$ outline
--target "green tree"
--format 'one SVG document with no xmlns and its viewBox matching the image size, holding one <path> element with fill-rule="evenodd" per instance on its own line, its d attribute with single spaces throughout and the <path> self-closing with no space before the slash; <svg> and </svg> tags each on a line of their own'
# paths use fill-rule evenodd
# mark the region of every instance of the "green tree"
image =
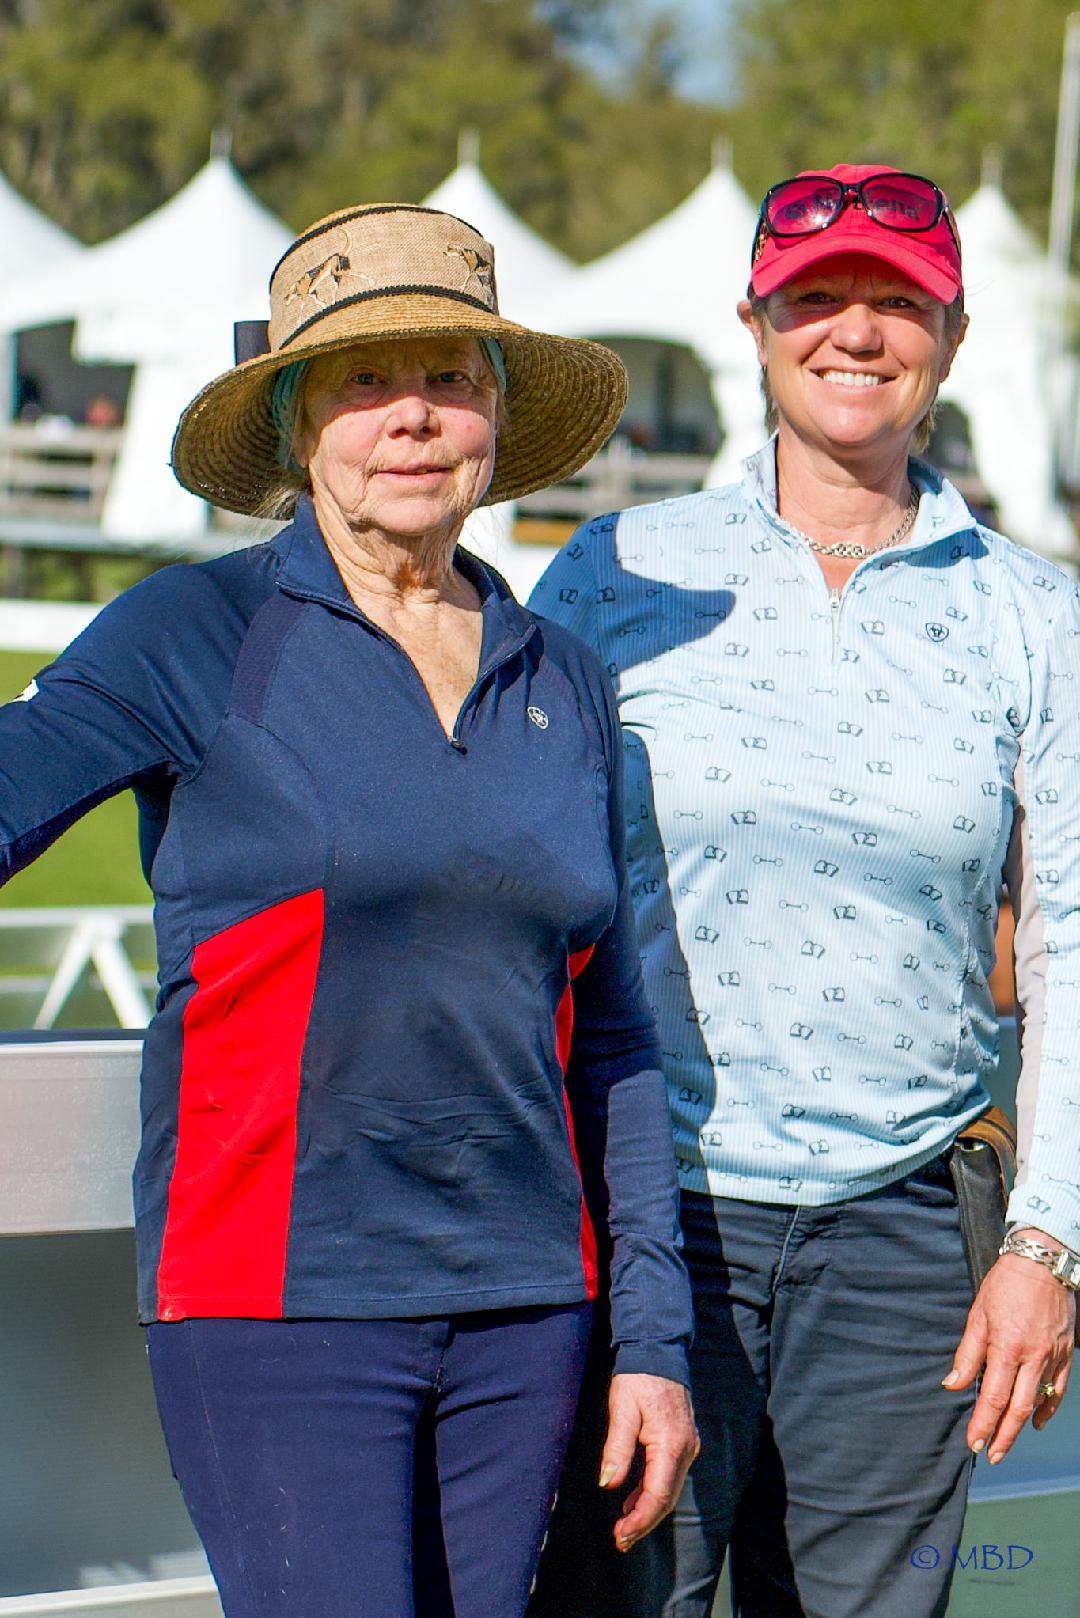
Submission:
<svg viewBox="0 0 1080 1618">
<path fill-rule="evenodd" d="M 993 146 L 1002 154 L 1006 192 L 1034 229 L 1044 236 L 1049 200 L 1064 24 L 1074 0 L 908 0 L 902 8 L 865 0 L 736 0 L 731 26 L 738 87 L 731 113 L 739 174 L 755 194 L 785 174 L 846 160 L 884 161 L 938 178 L 958 204 L 978 186 L 983 155 Z"/>
<path fill-rule="evenodd" d="M 212 0 L 0 0 L 0 167 L 33 201 L 84 240 L 98 241 L 165 201 L 205 160 L 214 127 L 229 126 L 237 166 L 263 199 L 296 227 L 358 197 L 419 199 L 452 168 L 459 130 L 468 124 L 481 130 L 484 167 L 493 182 L 534 227 L 578 257 L 589 257 L 623 239 L 677 202 L 704 172 L 716 115 L 684 104 L 671 88 L 677 65 L 668 28 L 640 23 L 634 0 L 425 0 L 423 7 L 400 0 L 234 0 L 228 9 Z"/>
<path fill-rule="evenodd" d="M 90 241 L 109 234 L 176 189 L 192 172 L 197 150 L 206 151 L 205 133 L 213 114 L 213 96 L 205 80 L 168 37 L 156 8 L 130 0 L 42 0 L 27 2 L 0 10 L 0 163 L 12 181 L 60 223 Z"/>
</svg>

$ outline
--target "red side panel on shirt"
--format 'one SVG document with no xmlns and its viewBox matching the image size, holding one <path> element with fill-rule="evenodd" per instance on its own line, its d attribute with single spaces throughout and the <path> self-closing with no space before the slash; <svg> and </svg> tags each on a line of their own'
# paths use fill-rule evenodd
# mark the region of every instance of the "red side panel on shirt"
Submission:
<svg viewBox="0 0 1080 1618">
<path fill-rule="evenodd" d="M 573 980 L 586 965 L 592 954 L 591 947 L 569 957 L 568 968 L 570 980 L 557 1007 L 555 1021 L 557 1058 L 565 1075 L 571 1051 L 573 1023 Z M 598 1289 L 597 1250 L 594 1228 L 583 1195 L 581 1206 L 581 1224 L 580 1241 L 583 1271 L 589 1299 L 596 1297 Z M 564 1084 L 563 1095 L 571 1153 L 580 1178 L 580 1170 L 569 1098 Z"/>
<path fill-rule="evenodd" d="M 176 1154 L 158 1274 L 158 1315 L 164 1321 L 219 1313 L 270 1319 L 281 1315 L 295 1161 L 301 1065 L 321 950 L 324 908 L 322 890 L 314 890 L 260 912 L 201 943 L 194 952 L 192 974 L 198 986 L 185 1011 Z"/>
</svg>

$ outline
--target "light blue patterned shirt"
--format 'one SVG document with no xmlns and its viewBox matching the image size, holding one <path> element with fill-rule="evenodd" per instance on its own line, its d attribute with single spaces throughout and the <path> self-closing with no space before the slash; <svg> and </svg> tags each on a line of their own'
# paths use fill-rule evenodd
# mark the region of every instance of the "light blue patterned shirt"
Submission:
<svg viewBox="0 0 1080 1618">
<path fill-rule="evenodd" d="M 774 445 L 748 460 L 742 483 L 597 519 L 575 533 L 536 588 L 531 604 L 596 646 L 616 684 L 625 743 L 628 851 L 646 984 L 664 1048 L 681 1178 L 687 1188 L 746 1199 L 820 1205 L 876 1189 L 936 1155 L 989 1101 L 983 1078 L 997 1061 L 998 1027 L 987 979 L 994 960 L 998 897 L 1007 859 L 1027 1004 L 1020 1100 L 1021 1171 L 1008 1214 L 1080 1248 L 1080 606 L 1075 584 L 1053 565 L 976 523 L 957 490 L 921 462 L 910 466 L 922 498 L 910 540 L 860 564 L 842 593 L 831 593 L 814 557 L 776 510 Z"/>
</svg>

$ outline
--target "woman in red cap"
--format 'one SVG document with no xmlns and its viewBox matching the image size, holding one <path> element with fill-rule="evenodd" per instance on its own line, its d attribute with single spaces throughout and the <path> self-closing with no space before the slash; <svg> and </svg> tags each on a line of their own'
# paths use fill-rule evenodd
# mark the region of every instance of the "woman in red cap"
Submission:
<svg viewBox="0 0 1080 1618">
<path fill-rule="evenodd" d="M 965 331 L 959 240 L 946 198 L 932 180 L 877 166 L 840 166 L 773 185 L 762 203 L 742 319 L 757 346 L 773 437 L 735 485 L 596 520 L 576 534 L 539 585 L 532 604 L 592 642 L 615 679 L 625 742 L 628 854 L 646 986 L 661 1036 L 682 1189 L 681 1216 L 697 1314 L 691 1373 L 702 1448 L 668 1528 L 619 1564 L 568 1546 L 596 1476 L 571 1472 L 533 1612 L 563 1618 L 709 1618 L 727 1550 L 740 1618 L 929 1618 L 944 1613 L 961 1537 L 972 1454 L 1000 1462 L 1031 1414 L 1039 1428 L 1056 1412 L 1068 1378 L 1080 1260 L 1080 1058 L 1080 842 L 1074 831 L 1080 713 L 1066 683 L 1080 678 L 1080 605 L 1067 576 L 978 522 L 956 490 L 915 453 L 926 445 L 932 406 Z M 1026 1017 L 1019 1096 L 1019 1168 L 1007 1207 L 986 1121 L 999 1032 L 988 983 L 1002 883 L 1017 915 L 1017 978 Z M 565 1589 L 590 1562 L 597 1582 L 580 1600 Z"/>
</svg>

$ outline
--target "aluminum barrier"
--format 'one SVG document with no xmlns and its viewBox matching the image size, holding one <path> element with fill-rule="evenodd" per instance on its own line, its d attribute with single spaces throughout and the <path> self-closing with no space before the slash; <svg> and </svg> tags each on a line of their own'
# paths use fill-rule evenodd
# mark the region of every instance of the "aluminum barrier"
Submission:
<svg viewBox="0 0 1080 1618">
<path fill-rule="evenodd" d="M 141 1332 L 136 1324 L 130 1177 L 138 1139 L 138 1077 L 142 1038 L 140 1031 L 0 1034 L 0 1521 L 0 1618 L 82 1613 L 110 1618 L 221 1618 L 220 1605 L 170 1471 L 153 1404 Z M 1080 1488 L 1080 1389 L 1074 1389 L 1046 1433 L 1025 1432 L 1002 1467 L 977 1466 L 967 1532 L 1033 1548 L 1032 1569 L 1002 1578 L 996 1561 L 957 1578 L 950 1618 L 1074 1617 L 1080 1545 L 1057 1524 L 1072 1520 Z M 1015 1041 L 1007 1036 L 994 1099 L 1009 1106 L 1016 1076 Z M 723 1596 L 713 1618 L 728 1612 Z M 1054 1592 L 1069 1589 L 1066 1606 Z M 1048 1583 L 1043 1568 L 1058 1568 Z"/>
<path fill-rule="evenodd" d="M 51 1029 L 78 993 L 80 1021 L 134 1028 L 145 1028 L 151 1017 L 155 950 L 150 906 L 84 906 L 0 909 L 0 1028 Z"/>
</svg>

